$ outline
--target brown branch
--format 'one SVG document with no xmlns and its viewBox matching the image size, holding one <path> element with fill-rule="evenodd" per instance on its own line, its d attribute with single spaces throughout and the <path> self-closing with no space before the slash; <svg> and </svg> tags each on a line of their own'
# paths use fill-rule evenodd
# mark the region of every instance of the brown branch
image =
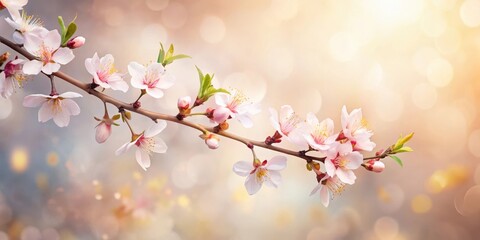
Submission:
<svg viewBox="0 0 480 240">
<path fill-rule="evenodd" d="M 178 120 L 175 116 L 154 112 L 141 108 L 136 108 L 131 104 L 126 103 L 112 97 L 96 90 L 91 88 L 91 84 L 84 83 L 60 71 L 52 74 L 58 78 L 96 97 L 102 101 L 111 104 L 120 109 L 125 109 L 147 117 L 155 121 L 160 119 L 172 122 L 193 128 L 205 133 L 205 131 L 214 132 L 214 127 L 207 127 L 199 124 L 184 120 Z M 265 144 L 264 142 L 247 139 L 231 133 L 222 131 L 217 133 L 219 135 L 242 143 L 251 148 L 255 146 L 279 152 L 306 160 L 307 161 L 317 161 L 324 162 L 325 158 L 305 155 L 304 153 L 270 145 Z M 25 57 L 30 60 L 35 59 L 35 57 L 20 46 L 12 42 L 1 36 L 0 37 L 0 42 L 4 44 Z"/>
</svg>

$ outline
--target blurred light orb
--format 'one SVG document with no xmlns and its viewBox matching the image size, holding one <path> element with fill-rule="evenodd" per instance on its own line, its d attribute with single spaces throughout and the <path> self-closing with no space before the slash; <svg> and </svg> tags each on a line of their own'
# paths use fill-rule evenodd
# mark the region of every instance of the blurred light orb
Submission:
<svg viewBox="0 0 480 240">
<path fill-rule="evenodd" d="M 187 162 L 178 162 L 173 168 L 171 172 L 171 180 L 174 185 L 178 188 L 183 189 L 188 189 L 192 187 L 196 184 L 197 180 L 196 177 L 193 176 L 191 172 L 189 174 L 189 167 Z"/>
<path fill-rule="evenodd" d="M 414 213 L 424 213 L 428 212 L 431 208 L 432 206 L 432 202 L 429 196 L 425 195 L 426 194 L 422 194 L 414 197 L 411 201 L 411 207 Z"/>
<path fill-rule="evenodd" d="M 416 51 L 412 59 L 412 63 L 418 73 L 424 76 L 427 76 L 427 71 L 429 63 L 434 60 L 440 57 L 440 55 L 436 49 L 432 47 L 422 47 Z"/>
<path fill-rule="evenodd" d="M 224 21 L 220 18 L 216 16 L 207 16 L 203 18 L 203 19 L 199 29 L 202 39 L 209 43 L 215 44 L 220 42 L 224 39 L 226 32 L 226 27 Z"/>
<path fill-rule="evenodd" d="M 0 98 L 0 119 L 4 119 L 8 118 L 11 114 L 12 110 L 12 104 L 10 99 L 8 99 Z"/>
<path fill-rule="evenodd" d="M 160 11 L 166 8 L 169 4 L 169 0 L 146 0 L 145 2 L 148 8 L 154 11 Z"/>
<path fill-rule="evenodd" d="M 188 17 L 188 12 L 185 6 L 179 2 L 175 1 L 168 4 L 168 8 L 167 6 L 162 12 L 161 18 L 162 22 L 166 27 L 174 29 L 178 29 L 182 27 L 186 24 Z"/>
<path fill-rule="evenodd" d="M 456 52 L 460 49 L 460 46 L 462 41 L 460 33 L 456 29 L 452 28 L 448 28 L 446 31 L 435 39 L 435 46 L 441 53 L 446 54 L 452 54 Z"/>
<path fill-rule="evenodd" d="M 478 185 L 480 185 L 480 164 L 478 164 L 475 170 L 474 175 L 474 182 Z"/>
<path fill-rule="evenodd" d="M 266 59 L 265 63 L 267 72 L 270 78 L 274 81 L 280 81 L 287 80 L 292 74 L 294 70 L 294 57 L 290 48 L 279 46 L 274 46 L 269 48 L 266 55 Z"/>
<path fill-rule="evenodd" d="M 455 6 L 457 0 L 432 0 L 432 4 L 433 3 L 435 7 L 439 8 L 441 10 L 445 11 L 452 10 Z"/>
<path fill-rule="evenodd" d="M 29 155 L 26 149 L 22 148 L 16 148 L 12 151 L 10 159 L 10 165 L 12 170 L 17 173 L 22 173 L 26 171 L 29 165 Z"/>
<path fill-rule="evenodd" d="M 274 17 L 281 20 L 288 20 L 293 18 L 297 15 L 298 11 L 298 1 L 296 0 L 273 0 L 271 1 L 270 10 L 271 10 Z"/>
<path fill-rule="evenodd" d="M 125 15 L 122 9 L 118 7 L 114 6 L 104 9 L 103 13 L 104 15 L 104 19 L 107 25 L 115 27 L 118 26 L 122 25 L 125 19 Z"/>
<path fill-rule="evenodd" d="M 476 129 L 470 134 L 468 142 L 468 148 L 471 154 L 476 157 L 479 158 L 480 158 L 480 129 Z"/>
<path fill-rule="evenodd" d="M 338 32 L 333 35 L 329 41 L 330 51 L 331 56 L 336 60 L 342 62 L 346 62 L 352 60 L 355 56 L 358 50 L 358 46 L 353 37 L 350 33 L 346 32 Z"/>
<path fill-rule="evenodd" d="M 463 22 L 466 26 L 474 28 L 480 26 L 480 0 L 467 0 L 462 3 L 462 4 L 460 8 L 460 16 Z"/>
<path fill-rule="evenodd" d="M 449 61 L 446 60 L 442 58 L 438 58 L 430 62 L 427 69 L 427 78 L 428 80 L 433 86 L 438 87 L 444 87 L 448 85 L 452 80 L 453 79 L 454 71 L 452 66 Z"/>
<path fill-rule="evenodd" d="M 480 210 L 480 204 L 477 203 L 480 201 L 480 185 L 476 185 L 467 190 L 467 191 L 464 196 L 464 199 L 462 209 L 463 209 L 462 213 L 466 215 L 470 215 L 478 213 Z"/>
<path fill-rule="evenodd" d="M 0 232 L 0 240 L 9 240 L 9 238 L 7 234 L 5 232 L 1 231 Z"/>
<path fill-rule="evenodd" d="M 21 240 L 40 240 L 42 239 L 42 235 L 39 229 L 38 229 L 34 227 L 31 226 L 24 228 L 21 233 Z"/>
<path fill-rule="evenodd" d="M 377 219 L 377 220 L 374 225 L 374 231 L 378 238 L 381 239 L 395 239 L 398 235 L 399 231 L 399 227 L 398 223 L 395 219 L 388 217 L 384 217 Z"/>
<path fill-rule="evenodd" d="M 432 108 L 435 104 L 437 100 L 437 91 L 435 87 L 428 83 L 419 83 L 413 88 L 411 97 L 414 104 L 414 105 L 420 109 L 426 110 Z"/>
<path fill-rule="evenodd" d="M 311 112 L 315 113 L 319 112 L 322 106 L 322 96 L 319 90 L 318 90 L 314 87 L 308 87 L 306 88 L 297 90 L 300 92 L 301 90 L 301 103 L 309 103 L 307 104 L 299 104 L 294 110 L 298 113 L 304 113 Z"/>
<path fill-rule="evenodd" d="M 58 165 L 59 161 L 59 157 L 57 153 L 55 152 L 49 152 L 47 155 L 47 164 L 52 167 L 54 167 Z"/>
<path fill-rule="evenodd" d="M 370 68 L 367 73 L 365 79 L 364 84 L 365 82 L 365 87 L 368 89 L 375 89 L 379 87 L 384 78 L 384 72 L 382 66 L 378 63 L 374 63 Z"/>
<path fill-rule="evenodd" d="M 366 9 L 371 13 L 373 17 L 377 19 L 379 24 L 386 26 L 399 25 L 407 24 L 415 22 L 421 15 L 423 11 L 424 7 L 424 1 L 418 0 L 369 0 L 365 1 L 364 0 Z"/>
<path fill-rule="evenodd" d="M 385 90 L 387 91 L 381 91 L 375 99 L 374 104 L 376 113 L 380 119 L 386 122 L 392 122 L 398 119 L 402 114 L 404 107 L 402 96 L 400 94 L 393 91 Z"/>
<path fill-rule="evenodd" d="M 387 185 L 380 187 L 377 191 L 377 196 L 379 200 L 381 209 L 386 212 L 394 212 L 396 211 L 403 205 L 405 197 L 404 191 L 398 185 L 394 184 L 387 184 Z"/>
<path fill-rule="evenodd" d="M 438 37 L 446 31 L 447 25 L 446 21 L 440 12 L 436 11 L 429 11 L 423 15 L 421 22 L 422 29 L 425 34 L 430 37 Z"/>
<path fill-rule="evenodd" d="M 159 45 L 160 42 L 164 43 L 168 40 L 168 35 L 166 30 L 162 25 L 158 24 L 152 24 L 148 25 L 142 30 L 141 35 L 141 43 L 144 48 L 149 49 L 156 49 L 160 46 Z"/>
</svg>

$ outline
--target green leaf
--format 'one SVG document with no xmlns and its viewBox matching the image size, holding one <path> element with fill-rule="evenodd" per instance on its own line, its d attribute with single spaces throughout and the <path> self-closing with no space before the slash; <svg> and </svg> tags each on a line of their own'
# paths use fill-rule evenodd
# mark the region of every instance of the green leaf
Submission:
<svg viewBox="0 0 480 240">
<path fill-rule="evenodd" d="M 405 146 L 399 149 L 394 151 L 396 153 L 408 152 L 412 152 L 413 150 L 411 147 Z"/>
<path fill-rule="evenodd" d="M 77 25 L 73 22 L 71 22 L 68 27 L 66 34 L 65 32 L 65 37 L 63 43 L 62 41 L 62 45 L 64 44 L 73 36 L 77 29 Z"/>
<path fill-rule="evenodd" d="M 401 159 L 396 156 L 392 155 L 389 155 L 389 157 L 396 161 L 401 167 L 403 167 L 403 163 Z"/>
<path fill-rule="evenodd" d="M 172 57 L 174 52 L 174 47 L 172 43 L 169 47 L 169 48 L 166 54 L 165 58 L 168 59 Z"/>
<path fill-rule="evenodd" d="M 162 43 L 160 43 L 161 47 L 159 51 L 159 54 L 157 60 L 158 63 L 162 63 L 162 66 L 165 58 L 165 52 L 164 47 Z"/>
<path fill-rule="evenodd" d="M 164 67 L 165 66 L 172 63 L 176 60 L 182 59 L 185 58 L 190 58 L 190 56 L 182 54 L 179 55 L 173 56 L 172 56 L 166 59 L 163 63 Z"/>
<path fill-rule="evenodd" d="M 62 16 L 58 16 L 58 22 L 60 26 L 61 42 L 64 43 L 65 39 L 65 35 L 67 30 Z"/>
</svg>

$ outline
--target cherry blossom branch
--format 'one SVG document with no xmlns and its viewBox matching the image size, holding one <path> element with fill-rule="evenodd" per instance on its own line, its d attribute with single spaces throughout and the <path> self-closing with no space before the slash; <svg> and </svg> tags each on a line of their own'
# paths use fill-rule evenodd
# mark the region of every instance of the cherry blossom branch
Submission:
<svg viewBox="0 0 480 240">
<path fill-rule="evenodd" d="M 154 112 L 141 108 L 137 108 L 132 104 L 126 103 L 94 89 L 90 84 L 84 83 L 60 71 L 53 73 L 51 75 L 63 80 L 68 83 L 96 97 L 105 103 L 110 103 L 119 109 L 123 109 L 131 111 L 149 118 L 155 122 L 159 119 L 177 123 L 200 131 L 204 134 L 208 132 L 215 132 L 219 135 L 242 143 L 251 149 L 255 146 L 297 157 L 305 160 L 308 162 L 315 161 L 324 162 L 326 158 L 307 155 L 305 151 L 295 151 L 275 146 L 265 144 L 264 142 L 251 140 L 225 131 L 216 132 L 215 127 L 207 127 L 199 124 L 184 120 L 180 120 L 175 116 Z M 14 50 L 30 60 L 35 59 L 33 55 L 29 53 L 20 46 L 12 42 L 1 36 L 0 37 L 0 42 Z"/>
</svg>

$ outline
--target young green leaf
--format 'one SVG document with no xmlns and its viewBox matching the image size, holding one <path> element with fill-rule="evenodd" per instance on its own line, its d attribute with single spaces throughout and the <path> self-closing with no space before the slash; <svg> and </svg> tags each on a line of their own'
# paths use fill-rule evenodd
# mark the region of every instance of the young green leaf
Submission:
<svg viewBox="0 0 480 240">
<path fill-rule="evenodd" d="M 65 36 L 67 29 L 66 27 L 62 16 L 58 16 L 58 22 L 60 26 L 60 30 L 61 40 L 62 44 L 63 44 L 65 40 Z"/>
<path fill-rule="evenodd" d="M 62 42 L 62 45 L 66 43 L 75 33 L 77 29 L 77 25 L 73 22 L 71 22 L 68 27 L 67 32 L 65 34 L 64 42 Z"/>
<path fill-rule="evenodd" d="M 396 156 L 392 155 L 389 155 L 389 157 L 396 161 L 401 167 L 403 167 L 403 163 L 401 159 Z"/>
<path fill-rule="evenodd" d="M 162 63 L 163 64 L 165 57 L 165 52 L 164 47 L 162 43 L 160 43 L 161 48 L 160 48 L 157 60 L 158 63 Z"/>
</svg>

